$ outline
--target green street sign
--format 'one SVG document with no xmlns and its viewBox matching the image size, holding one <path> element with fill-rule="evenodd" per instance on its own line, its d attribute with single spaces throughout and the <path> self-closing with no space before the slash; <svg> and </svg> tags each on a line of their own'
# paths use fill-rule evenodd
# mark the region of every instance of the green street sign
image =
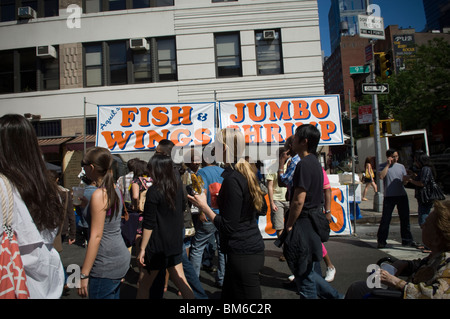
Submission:
<svg viewBox="0 0 450 319">
<path fill-rule="evenodd" d="M 361 74 L 370 73 L 370 66 L 368 65 L 364 65 L 366 66 L 350 66 L 350 74 Z"/>
</svg>

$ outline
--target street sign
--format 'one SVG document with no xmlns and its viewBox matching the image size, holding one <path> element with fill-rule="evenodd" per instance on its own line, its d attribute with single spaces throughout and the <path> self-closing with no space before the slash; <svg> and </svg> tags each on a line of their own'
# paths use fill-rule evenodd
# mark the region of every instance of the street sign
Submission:
<svg viewBox="0 0 450 319">
<path fill-rule="evenodd" d="M 387 84 L 367 83 L 363 83 L 362 86 L 362 93 L 365 94 L 389 94 L 389 85 Z"/>
<path fill-rule="evenodd" d="M 363 106 L 359 106 L 358 109 L 358 123 L 361 124 L 371 124 L 373 121 L 372 109 L 372 105 L 365 105 Z"/>
<path fill-rule="evenodd" d="M 382 17 L 378 17 L 374 15 L 358 15 L 358 22 L 359 36 L 365 38 L 385 40 L 384 21 Z"/>
<path fill-rule="evenodd" d="M 366 66 L 350 66 L 350 74 L 359 74 L 370 73 L 370 69 L 369 65 L 364 65 Z"/>
<path fill-rule="evenodd" d="M 362 84 L 362 93 L 365 94 L 389 94 L 389 85 L 387 84 L 367 83 L 363 83 L 365 84 Z"/>
</svg>

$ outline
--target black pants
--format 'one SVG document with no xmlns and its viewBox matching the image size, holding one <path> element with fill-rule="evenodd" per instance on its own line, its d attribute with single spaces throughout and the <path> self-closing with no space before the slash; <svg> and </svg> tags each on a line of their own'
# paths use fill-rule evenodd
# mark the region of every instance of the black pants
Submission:
<svg viewBox="0 0 450 319">
<path fill-rule="evenodd" d="M 226 254 L 226 260 L 225 273 L 222 294 L 222 299 L 261 299 L 262 295 L 260 285 L 260 273 L 264 265 L 264 252 L 250 255 L 236 254 Z"/>
<path fill-rule="evenodd" d="M 402 244 L 408 244 L 412 242 L 413 238 L 410 229 L 410 214 L 408 197 L 406 196 L 398 196 L 384 197 L 382 217 L 380 223 L 377 235 L 378 243 L 385 244 L 389 234 L 389 228 L 394 208 L 397 206 L 398 212 L 400 219 L 401 236 L 402 240 Z"/>
</svg>

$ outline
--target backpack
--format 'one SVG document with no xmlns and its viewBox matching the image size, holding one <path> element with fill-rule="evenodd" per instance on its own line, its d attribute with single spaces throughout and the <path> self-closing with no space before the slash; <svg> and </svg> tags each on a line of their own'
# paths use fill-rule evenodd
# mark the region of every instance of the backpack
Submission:
<svg viewBox="0 0 450 319">
<path fill-rule="evenodd" d="M 30 296 L 29 291 L 26 285 L 26 276 L 19 250 L 19 248 L 15 232 L 12 228 L 12 224 L 14 204 L 11 186 L 8 180 L 1 175 L 0 178 L 3 180 L 6 187 L 8 198 L 6 198 L 3 188 L 0 185 L 0 193 L 3 216 L 3 234 L 1 239 L 0 254 L 0 299 L 28 299 Z"/>
</svg>

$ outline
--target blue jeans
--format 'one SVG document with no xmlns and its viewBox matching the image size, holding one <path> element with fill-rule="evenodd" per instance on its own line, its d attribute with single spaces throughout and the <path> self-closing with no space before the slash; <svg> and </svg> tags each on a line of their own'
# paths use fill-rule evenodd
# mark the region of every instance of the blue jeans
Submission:
<svg viewBox="0 0 450 319">
<path fill-rule="evenodd" d="M 103 278 L 89 277 L 89 285 L 88 289 L 89 299 L 120 299 L 120 289 L 121 279 L 113 279 Z"/>
<path fill-rule="evenodd" d="M 215 236 L 216 241 L 218 250 L 218 262 L 219 262 L 216 281 L 219 285 L 223 284 L 224 275 L 225 271 L 225 259 L 223 254 L 220 249 L 220 244 L 218 231 L 212 222 L 202 222 L 198 219 L 196 226 L 196 232 L 192 242 L 192 245 L 190 251 L 190 260 L 197 276 L 200 276 L 200 272 L 202 261 L 202 257 L 206 247 L 208 244 L 212 236 Z"/>
<path fill-rule="evenodd" d="M 430 213 L 432 208 L 433 204 L 432 202 L 428 203 L 423 203 L 420 201 L 418 201 L 418 220 L 419 226 L 422 226 L 425 222 L 426 219 Z"/>
</svg>

